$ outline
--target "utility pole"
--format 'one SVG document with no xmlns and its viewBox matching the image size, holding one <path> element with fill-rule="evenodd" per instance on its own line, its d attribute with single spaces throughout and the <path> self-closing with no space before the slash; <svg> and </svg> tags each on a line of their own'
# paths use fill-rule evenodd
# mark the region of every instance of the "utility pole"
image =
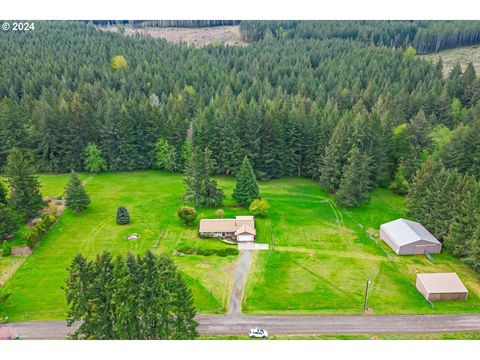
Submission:
<svg viewBox="0 0 480 360">
<path fill-rule="evenodd" d="M 364 311 L 368 310 L 368 303 L 367 305 L 368 298 L 368 294 L 369 288 L 371 283 L 370 278 L 368 278 L 366 284 L 365 292 L 364 303 Z"/>
</svg>

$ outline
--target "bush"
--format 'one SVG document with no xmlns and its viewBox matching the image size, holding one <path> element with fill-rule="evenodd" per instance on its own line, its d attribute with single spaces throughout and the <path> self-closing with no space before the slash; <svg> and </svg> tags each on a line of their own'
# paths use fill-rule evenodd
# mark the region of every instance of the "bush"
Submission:
<svg viewBox="0 0 480 360">
<path fill-rule="evenodd" d="M 264 199 L 254 199 L 250 205 L 249 210 L 253 215 L 260 216 L 266 216 L 270 207 L 269 203 Z"/>
<path fill-rule="evenodd" d="M 192 225 L 197 216 L 197 212 L 196 211 L 193 207 L 187 206 L 183 206 L 179 208 L 178 207 L 177 214 L 178 216 L 186 226 L 188 226 Z"/>
<path fill-rule="evenodd" d="M 193 248 L 187 245 L 184 245 L 177 248 L 176 251 L 185 255 L 193 255 L 208 256 L 217 255 L 223 257 L 233 255 L 238 255 L 239 253 L 238 249 L 234 247 L 228 247 L 219 249 L 205 248 Z"/>
<path fill-rule="evenodd" d="M 40 234 L 39 229 L 35 226 L 29 229 L 28 229 L 24 236 L 25 241 L 27 245 L 30 249 L 34 249 L 38 244 L 40 240 Z"/>
<path fill-rule="evenodd" d="M 129 223 L 130 223 L 130 216 L 128 211 L 126 207 L 120 206 L 122 207 L 118 207 L 116 217 L 116 221 L 118 225 L 125 225 Z"/>
<path fill-rule="evenodd" d="M 235 247 L 227 247 L 217 251 L 217 255 L 223 257 L 231 255 L 237 255 L 239 254 L 239 250 Z"/>
<path fill-rule="evenodd" d="M 215 211 L 215 214 L 216 218 L 223 219 L 225 217 L 225 213 L 223 209 L 219 209 Z"/>
<path fill-rule="evenodd" d="M 39 222 L 33 227 L 27 230 L 24 236 L 24 239 L 27 245 L 30 249 L 34 249 L 40 242 L 43 237 L 48 231 L 55 222 L 56 218 L 52 215 L 44 214 Z"/>
<path fill-rule="evenodd" d="M 2 256 L 5 257 L 9 256 L 11 255 L 11 251 L 12 249 L 10 244 L 6 241 L 3 242 Z"/>
</svg>

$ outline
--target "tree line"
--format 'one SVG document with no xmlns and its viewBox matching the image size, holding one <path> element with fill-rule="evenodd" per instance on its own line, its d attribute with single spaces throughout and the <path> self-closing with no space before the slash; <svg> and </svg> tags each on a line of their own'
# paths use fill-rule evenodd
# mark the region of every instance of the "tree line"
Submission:
<svg viewBox="0 0 480 360">
<path fill-rule="evenodd" d="M 335 38 L 359 40 L 376 46 L 399 47 L 406 48 L 411 45 L 421 54 L 436 52 L 446 49 L 474 45 L 480 43 L 480 21 L 429 21 L 425 20 L 415 21 L 368 21 L 364 20 L 352 21 L 343 21 L 333 20 L 331 21 L 242 21 L 240 25 L 243 39 L 250 42 L 274 38 L 285 39 L 293 38 L 308 39 L 328 39 Z"/>
<path fill-rule="evenodd" d="M 212 175 L 236 175 L 244 156 L 248 157 L 258 179 L 265 180 L 294 175 L 318 179 L 331 193 L 351 194 L 350 180 L 361 174 L 365 181 L 356 191 L 359 197 L 351 205 L 368 201 L 368 191 L 378 185 L 387 186 L 400 193 L 408 192 L 408 183 L 427 155 L 440 153 L 447 166 L 475 172 L 476 160 L 461 156 L 457 142 L 467 143 L 475 134 L 480 105 L 480 83 L 471 64 L 464 71 L 457 65 L 446 79 L 442 77 L 442 63 L 432 64 L 415 57 L 414 51 L 370 46 L 358 41 L 338 39 L 326 40 L 297 38 L 256 43 L 247 47 L 211 46 L 199 49 L 155 39 L 138 39 L 97 31 L 92 25 L 75 22 L 41 22 L 35 33 L 13 35 L 6 33 L 0 39 L 0 54 L 3 66 L 0 70 L 0 166 L 11 149 L 19 148 L 30 152 L 40 172 L 123 170 L 160 168 L 172 171 L 185 171 L 194 146 L 210 152 Z M 126 59 L 123 67 L 112 67 L 111 59 L 119 54 Z M 362 162 L 362 171 L 351 163 Z"/>
<path fill-rule="evenodd" d="M 480 272 L 480 180 L 469 174 L 462 174 L 456 170 L 449 170 L 437 159 L 429 159 L 422 166 L 416 174 L 413 180 L 406 200 L 409 216 L 419 221 L 433 233 L 453 255 L 459 258 L 474 269 Z"/>
</svg>

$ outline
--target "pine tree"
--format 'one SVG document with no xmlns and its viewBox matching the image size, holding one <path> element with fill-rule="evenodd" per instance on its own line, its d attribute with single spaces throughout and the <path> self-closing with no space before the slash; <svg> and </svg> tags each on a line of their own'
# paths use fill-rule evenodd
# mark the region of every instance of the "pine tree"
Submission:
<svg viewBox="0 0 480 360">
<path fill-rule="evenodd" d="M 212 173 L 214 164 L 213 160 L 211 158 L 211 151 L 206 148 L 203 152 L 197 147 L 194 151 L 185 171 L 185 182 L 187 186 L 187 190 L 184 199 L 185 201 L 192 202 L 195 207 L 199 207 L 203 206 L 210 207 L 219 207 L 223 204 L 224 194 L 222 190 L 218 188 L 216 180 L 210 178 L 210 174 Z"/>
<path fill-rule="evenodd" d="M 237 175 L 237 179 L 235 188 L 232 196 L 237 203 L 242 206 L 248 207 L 253 200 L 259 198 L 259 188 L 252 168 L 249 160 L 246 155 L 241 166 Z"/>
<path fill-rule="evenodd" d="M 367 155 L 360 152 L 358 148 L 355 145 L 350 152 L 348 158 L 338 190 L 336 194 L 336 198 L 339 204 L 346 207 L 355 207 L 366 203 L 370 200 L 369 192 L 372 188 L 371 179 L 371 168 L 370 159 Z"/>
<path fill-rule="evenodd" d="M 466 175 L 462 179 L 460 184 L 453 195 L 455 196 L 449 201 L 456 203 L 455 210 L 450 221 L 447 235 L 445 236 L 444 245 L 454 256 L 461 258 L 469 256 L 471 249 L 469 245 L 474 238 L 477 223 L 480 218 L 480 184 L 476 181 L 474 177 Z"/>
<path fill-rule="evenodd" d="M 7 179 L 7 182 L 11 190 L 10 193 L 9 206 L 24 218 L 28 218 L 36 216 L 43 207 L 44 203 L 40 193 L 40 185 L 38 178 L 35 174 L 35 167 L 30 159 L 23 155 L 21 151 L 17 149 L 13 149 L 8 156 L 5 168 L 5 175 Z"/>
<path fill-rule="evenodd" d="M 119 207 L 118 207 L 116 215 L 116 221 L 118 225 L 125 225 L 130 223 L 130 215 L 126 207 L 121 206 Z"/>
<path fill-rule="evenodd" d="M 106 164 L 103 158 L 101 149 L 100 149 L 94 144 L 89 144 L 85 151 L 85 169 L 92 173 L 97 173 L 106 170 Z"/>
<path fill-rule="evenodd" d="M 168 170 L 169 171 L 174 172 L 178 170 L 177 157 L 176 150 L 167 140 L 163 139 L 159 139 L 156 144 L 156 159 L 155 164 L 158 169 Z"/>
<path fill-rule="evenodd" d="M 71 209 L 75 212 L 80 212 L 86 209 L 90 203 L 90 199 L 83 186 L 81 181 L 76 172 L 72 171 L 68 184 L 65 190 L 65 194 L 66 206 Z"/>
<path fill-rule="evenodd" d="M 7 189 L 5 184 L 0 179 L 0 204 L 7 204 Z"/>
<path fill-rule="evenodd" d="M 148 251 L 144 256 L 136 256 L 129 254 L 124 258 L 120 256 L 113 260 L 109 252 L 98 255 L 94 261 L 88 261 L 81 255 L 76 255 L 69 268 L 69 275 L 66 286 L 66 296 L 68 308 L 67 323 L 70 327 L 76 321 L 82 320 L 80 326 L 71 336 L 76 339 L 113 339 L 148 340 L 171 339 L 193 339 L 198 336 L 192 294 L 172 260 L 168 257 L 155 255 Z"/>
<path fill-rule="evenodd" d="M 8 206 L 0 202 L 0 241 L 5 238 L 9 235 L 13 234 L 18 226 L 18 221 L 17 216 L 12 209 Z"/>
</svg>

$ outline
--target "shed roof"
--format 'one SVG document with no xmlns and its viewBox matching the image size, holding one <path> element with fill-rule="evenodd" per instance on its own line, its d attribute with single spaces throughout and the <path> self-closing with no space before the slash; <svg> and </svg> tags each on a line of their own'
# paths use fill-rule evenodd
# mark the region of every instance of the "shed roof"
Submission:
<svg viewBox="0 0 480 360">
<path fill-rule="evenodd" d="M 417 222 L 400 218 L 400 219 L 395 220 L 381 225 L 381 229 L 388 233 L 389 236 L 400 246 L 405 245 L 416 242 L 421 240 L 435 244 L 441 244 L 424 226 Z"/>
<path fill-rule="evenodd" d="M 418 273 L 417 276 L 424 286 L 426 290 L 430 293 L 468 293 L 468 291 L 456 273 Z"/>
</svg>

